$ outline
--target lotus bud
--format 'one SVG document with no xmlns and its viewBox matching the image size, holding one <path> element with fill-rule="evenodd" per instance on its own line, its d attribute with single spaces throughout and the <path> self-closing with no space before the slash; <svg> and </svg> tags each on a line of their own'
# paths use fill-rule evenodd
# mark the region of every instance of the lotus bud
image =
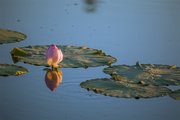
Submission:
<svg viewBox="0 0 180 120">
<path fill-rule="evenodd" d="M 59 64 L 63 59 L 63 54 L 61 50 L 56 47 L 56 45 L 52 44 L 47 50 L 46 52 L 47 64 L 51 66 L 53 67 L 51 68 L 56 67 L 58 66 L 58 62 Z"/>
</svg>

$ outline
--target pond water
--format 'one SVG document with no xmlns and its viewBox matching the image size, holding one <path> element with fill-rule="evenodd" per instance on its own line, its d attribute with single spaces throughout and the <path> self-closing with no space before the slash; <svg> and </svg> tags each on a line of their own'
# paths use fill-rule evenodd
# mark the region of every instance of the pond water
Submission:
<svg viewBox="0 0 180 120">
<path fill-rule="evenodd" d="M 164 64 L 180 66 L 180 14 L 180 0 L 52 0 L 0 0 L 0 29 L 6 29 L 18 31 L 27 35 L 27 39 L 18 43 L 13 43 L 0 45 L 0 63 L 13 63 L 9 52 L 15 47 L 21 47 L 31 45 L 49 45 L 53 43 L 59 45 L 68 45 L 85 46 L 92 48 L 101 49 L 119 60 L 112 65 L 124 64 L 133 65 L 138 61 L 142 63 Z M 130 99 L 110 97 L 95 93 L 80 87 L 80 83 L 89 79 L 102 78 L 110 78 L 110 76 L 101 71 L 107 66 L 99 67 L 94 67 L 86 69 L 82 68 L 61 68 L 62 74 L 62 82 L 53 92 L 47 87 L 45 79 L 46 71 L 42 70 L 46 67 L 40 66 L 36 66 L 20 63 L 16 63 L 29 69 L 29 73 L 18 76 L 0 77 L 0 120 L 52 120 L 85 120 L 90 120 L 94 119 L 105 120 L 129 119 L 138 120 L 167 120 L 171 119 L 176 120 L 180 120 L 180 102 L 167 96 L 163 97 L 146 99 Z M 179 89 L 179 86 L 170 86 L 171 90 Z"/>
</svg>

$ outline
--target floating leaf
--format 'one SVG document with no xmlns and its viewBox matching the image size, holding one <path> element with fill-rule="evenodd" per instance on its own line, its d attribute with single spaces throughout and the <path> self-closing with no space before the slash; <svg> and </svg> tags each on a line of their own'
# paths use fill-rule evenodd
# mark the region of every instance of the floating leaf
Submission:
<svg viewBox="0 0 180 120">
<path fill-rule="evenodd" d="M 180 100 L 180 89 L 173 91 L 169 94 L 172 98 L 176 100 Z"/>
<path fill-rule="evenodd" d="M 171 90 L 168 89 L 168 88 L 157 86 L 150 85 L 146 86 L 137 84 L 130 84 L 119 81 L 118 81 L 111 79 L 105 78 L 102 78 L 98 79 L 88 80 L 86 81 L 81 83 L 80 86 L 89 90 L 92 90 L 97 93 L 103 94 L 107 96 L 117 97 L 124 98 L 147 98 L 158 97 L 168 95 L 168 94 Z"/>
<path fill-rule="evenodd" d="M 13 75 L 17 76 L 28 72 L 28 69 L 21 67 L 23 66 L 17 66 L 12 64 L 8 64 L 4 63 L 6 64 L 0 64 L 0 76 L 6 76 Z"/>
<path fill-rule="evenodd" d="M 19 42 L 22 40 L 24 40 L 26 37 L 26 35 L 22 33 L 14 31 L 2 29 L 0 29 L 0 44 L 6 43 Z"/>
<path fill-rule="evenodd" d="M 10 51 L 11 55 L 16 56 L 16 55 L 19 56 L 30 56 L 30 54 L 24 51 L 23 50 L 16 47 L 15 46 L 11 52 Z"/>
<path fill-rule="evenodd" d="M 167 65 L 161 65 L 155 64 L 157 65 L 149 64 L 141 64 L 137 62 L 136 65 L 132 66 L 124 65 L 118 65 L 106 68 L 103 71 L 106 73 L 111 75 L 115 80 L 131 83 L 136 83 L 148 85 L 148 84 L 157 85 L 179 85 L 180 83 L 180 67 L 171 66 Z"/>
<path fill-rule="evenodd" d="M 61 49 L 64 55 L 63 61 L 59 64 L 60 66 L 58 67 L 70 67 L 74 68 L 83 67 L 85 68 L 98 66 L 109 65 L 109 63 L 113 63 L 117 60 L 109 55 L 104 55 L 106 54 L 101 51 L 103 50 L 99 50 L 85 47 L 86 46 L 81 47 L 75 46 L 63 46 L 57 45 L 58 49 Z M 40 45 L 38 46 L 31 46 L 23 47 L 19 48 L 18 52 L 21 51 L 25 52 L 28 55 L 24 55 L 23 57 L 22 53 L 20 53 L 13 52 L 14 57 L 18 57 L 19 61 L 26 63 L 37 65 L 48 66 L 46 58 L 45 53 L 49 46 L 44 45 Z M 15 50 L 13 50 L 18 48 L 14 48 L 12 51 L 16 51 Z"/>
</svg>

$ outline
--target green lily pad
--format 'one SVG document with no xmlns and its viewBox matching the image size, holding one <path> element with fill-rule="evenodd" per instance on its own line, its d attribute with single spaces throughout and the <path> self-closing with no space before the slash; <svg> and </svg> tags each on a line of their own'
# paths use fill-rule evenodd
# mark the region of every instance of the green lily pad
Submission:
<svg viewBox="0 0 180 120">
<path fill-rule="evenodd" d="M 180 83 L 180 68 L 175 66 L 164 65 L 160 65 L 156 64 L 157 65 L 149 64 L 140 64 L 138 61 L 137 64 L 133 66 L 125 65 L 117 65 L 110 67 L 104 69 L 103 71 L 108 74 L 109 74 L 116 80 L 125 82 L 129 83 L 138 84 L 136 83 L 142 84 L 149 85 L 147 84 L 158 85 L 179 85 Z"/>
<path fill-rule="evenodd" d="M 57 45 L 58 48 L 62 50 L 64 56 L 63 60 L 59 65 L 59 67 L 70 67 L 74 68 L 83 67 L 85 68 L 90 67 L 101 66 L 105 65 L 109 65 L 112 63 L 116 62 L 116 59 L 110 56 L 111 55 L 107 55 L 101 50 L 94 49 L 90 48 L 85 47 L 87 46 L 82 47 L 74 46 L 69 46 Z M 18 60 L 22 62 L 31 64 L 36 65 L 48 66 L 46 58 L 45 53 L 49 46 L 47 45 L 39 45 L 35 46 L 30 46 L 17 48 L 19 49 L 15 48 L 11 51 L 12 56 L 17 58 L 18 56 Z M 19 52 L 14 52 L 14 51 L 18 51 Z M 22 55 L 21 53 L 22 51 Z"/>
<path fill-rule="evenodd" d="M 117 97 L 124 98 L 148 98 L 164 96 L 168 95 L 169 92 L 171 92 L 171 90 L 165 87 L 164 87 L 149 85 L 148 86 L 136 84 L 130 84 L 119 81 L 118 81 L 111 79 L 105 78 L 102 78 L 98 79 L 88 80 L 86 81 L 81 83 L 80 86 L 89 90 L 92 90 L 97 93 L 103 94 L 107 96 Z"/>
<path fill-rule="evenodd" d="M 4 63 L 5 64 L 0 64 L 0 76 L 6 76 L 13 75 L 17 76 L 28 72 L 28 69 L 25 68 L 21 66 L 17 66 L 12 64 L 8 64 Z"/>
<path fill-rule="evenodd" d="M 171 97 L 176 100 L 180 100 L 180 89 L 173 91 L 169 94 L 170 96 Z"/>
<path fill-rule="evenodd" d="M 26 35 L 22 33 L 14 31 L 2 29 L 0 29 L 0 44 L 7 43 L 19 42 L 25 39 L 26 37 Z"/>
</svg>

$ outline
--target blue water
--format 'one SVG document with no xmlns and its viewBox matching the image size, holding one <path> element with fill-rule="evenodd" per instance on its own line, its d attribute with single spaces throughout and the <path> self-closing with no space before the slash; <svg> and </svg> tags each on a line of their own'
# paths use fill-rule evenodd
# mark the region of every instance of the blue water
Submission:
<svg viewBox="0 0 180 120">
<path fill-rule="evenodd" d="M 123 64 L 134 65 L 138 60 L 142 63 L 164 64 L 180 66 L 180 14 L 180 0 L 93 0 L 92 4 L 88 4 L 83 0 L 0 0 L 0 29 L 6 29 L 15 30 L 24 33 L 28 36 L 24 41 L 17 43 L 13 43 L 0 45 L 0 63 L 13 63 L 9 53 L 13 47 L 20 47 L 30 45 L 48 45 L 53 43 L 59 45 L 69 45 L 86 46 L 90 48 L 101 49 L 119 60 L 113 65 Z M 94 119 L 105 120 L 115 120 L 119 119 L 126 120 L 153 120 L 180 120 L 180 102 L 169 97 L 169 96 L 147 99 L 133 99 L 117 98 L 105 96 L 84 89 L 80 87 L 80 83 L 86 80 L 97 78 L 109 78 L 110 76 L 101 72 L 105 67 L 97 67 L 85 69 L 81 68 L 74 69 L 70 68 L 61 68 L 62 72 L 62 82 L 53 92 L 46 86 L 45 79 L 46 71 L 42 70 L 46 67 L 40 66 L 36 66 L 20 63 L 16 63 L 29 69 L 29 73 L 18 76 L 0 77 L 0 120 L 58 120 L 79 120 L 83 119 L 90 120 Z M 169 87 L 172 89 L 179 89 L 180 87 Z"/>
</svg>

